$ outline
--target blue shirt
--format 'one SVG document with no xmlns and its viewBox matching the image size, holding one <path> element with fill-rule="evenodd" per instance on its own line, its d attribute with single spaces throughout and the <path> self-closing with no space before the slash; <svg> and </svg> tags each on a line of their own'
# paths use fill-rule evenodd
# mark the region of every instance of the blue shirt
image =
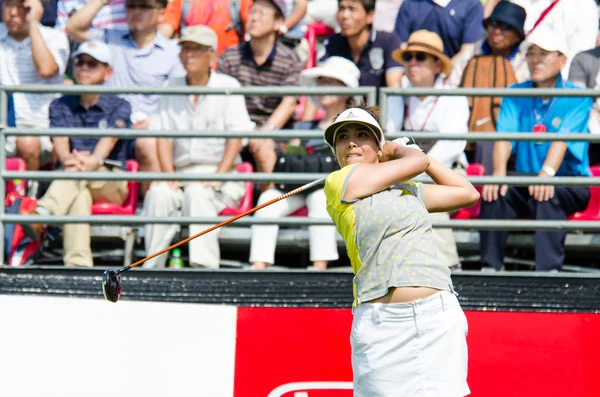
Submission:
<svg viewBox="0 0 600 397">
<path fill-rule="evenodd" d="M 110 29 L 96 29 L 91 31 L 91 38 L 103 41 L 109 45 L 112 55 L 112 66 L 114 73 L 107 85 L 122 87 L 162 87 L 170 78 L 185 76 L 185 70 L 179 59 L 179 45 L 175 42 L 168 39 L 158 32 L 152 44 L 143 48 L 138 48 L 128 30 Z M 143 113 L 144 117 L 150 116 L 157 110 L 159 95 L 126 94 L 121 96 L 131 104 L 132 113 Z"/>
<path fill-rule="evenodd" d="M 92 106 L 88 109 L 84 108 L 80 103 L 78 96 L 64 96 L 54 100 L 50 105 L 49 109 L 50 123 L 50 128 L 98 128 L 102 129 L 109 128 L 130 128 L 131 105 L 126 101 L 116 96 L 106 95 L 101 96 L 97 104 Z M 71 151 L 75 149 L 79 151 L 88 151 L 92 152 L 100 138 L 86 137 L 75 137 L 69 139 Z M 108 158 L 122 163 L 122 168 L 125 168 L 126 160 L 126 140 L 119 139 L 115 145 Z"/>
<path fill-rule="evenodd" d="M 431 0 L 405 0 L 399 10 L 394 29 L 402 42 L 407 42 L 411 33 L 423 29 L 437 33 L 443 41 L 444 52 L 447 56 L 452 57 L 459 52 L 461 45 L 475 43 L 484 37 L 483 16 L 483 6 L 480 0 L 451 0 L 445 8 L 436 4 Z"/>
<path fill-rule="evenodd" d="M 533 132 L 534 126 L 539 123 L 544 125 L 547 133 L 589 133 L 587 125 L 590 111 L 592 106 L 592 99 L 584 97 L 561 97 L 551 98 L 544 103 L 541 98 L 523 97 L 503 97 L 497 122 L 497 132 L 514 132 L 529 133 Z M 552 142 L 548 141 L 512 141 L 512 151 L 516 156 L 516 172 L 536 174 L 540 172 Z M 564 160 L 556 173 L 560 176 L 589 176 L 588 142 L 582 142 L 566 141 L 567 149 Z M 580 89 L 570 82 L 566 82 L 559 76 L 555 88 Z M 511 88 L 533 88 L 533 81 L 528 81 L 508 87 Z"/>
<path fill-rule="evenodd" d="M 401 42 L 398 36 L 393 33 L 381 31 L 372 31 L 370 38 L 363 50 L 358 60 L 355 64 L 361 72 L 359 82 L 359 86 L 367 86 L 386 87 L 385 73 L 392 70 L 403 70 L 402 66 L 392 57 L 392 52 L 400 47 Z M 347 38 L 336 32 L 325 41 L 326 54 L 321 59 L 321 61 L 333 56 L 339 56 L 354 61 Z"/>
</svg>

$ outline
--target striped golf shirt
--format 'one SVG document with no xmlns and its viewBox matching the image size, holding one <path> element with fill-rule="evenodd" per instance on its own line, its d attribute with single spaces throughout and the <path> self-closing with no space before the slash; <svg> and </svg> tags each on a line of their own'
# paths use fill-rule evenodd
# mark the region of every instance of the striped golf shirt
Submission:
<svg viewBox="0 0 600 397">
<path fill-rule="evenodd" d="M 298 85 L 299 74 L 303 66 L 293 51 L 279 42 L 276 43 L 266 62 L 260 66 L 256 65 L 249 41 L 239 46 L 229 49 L 222 53 L 218 60 L 217 71 L 234 77 L 244 86 L 294 86 Z M 252 121 L 260 125 L 264 124 L 280 103 L 283 97 L 268 97 L 246 96 L 246 105 Z"/>
</svg>

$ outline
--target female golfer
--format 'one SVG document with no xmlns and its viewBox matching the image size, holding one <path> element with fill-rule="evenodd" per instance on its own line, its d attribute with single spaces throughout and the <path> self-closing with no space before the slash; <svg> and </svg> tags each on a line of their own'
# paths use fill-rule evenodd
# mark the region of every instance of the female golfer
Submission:
<svg viewBox="0 0 600 397">
<path fill-rule="evenodd" d="M 355 397 L 397 397 L 412 396 L 461 397 L 470 393 L 467 383 L 467 321 L 454 293 L 449 269 L 437 260 L 431 225 L 428 212 L 448 211 L 475 205 L 480 195 L 466 179 L 418 150 L 395 142 L 386 142 L 378 120 L 377 109 L 353 108 L 345 109 L 325 131 L 325 140 L 331 147 L 341 168 L 328 176 L 325 186 L 327 210 L 344 239 L 354 272 L 354 316 L 351 337 Z M 435 184 L 414 183 L 410 179 L 425 172 L 432 178 Z"/>
</svg>

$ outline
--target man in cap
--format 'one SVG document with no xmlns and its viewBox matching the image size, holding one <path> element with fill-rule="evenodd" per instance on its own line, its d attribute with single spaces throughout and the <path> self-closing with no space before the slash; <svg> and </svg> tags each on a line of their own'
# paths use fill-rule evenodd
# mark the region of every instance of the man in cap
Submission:
<svg viewBox="0 0 600 397">
<path fill-rule="evenodd" d="M 229 75 L 235 78 L 244 86 L 298 86 L 298 78 L 303 66 L 293 51 L 277 39 L 284 20 L 283 14 L 284 6 L 283 0 L 255 0 L 250 9 L 246 26 L 246 32 L 250 35 L 250 40 L 221 54 L 217 63 L 217 70 L 221 73 Z M 296 98 L 292 96 L 284 97 L 270 97 L 246 96 L 246 105 L 251 118 L 263 131 L 270 131 L 290 127 L 297 102 Z M 272 172 L 277 157 L 273 155 L 274 142 L 269 139 L 250 139 L 248 149 L 258 172 Z M 262 185 L 263 190 L 269 185 Z"/>
<path fill-rule="evenodd" d="M 528 187 L 513 187 L 493 185 L 485 185 L 482 194 L 481 219 L 513 219 L 527 217 L 540 220 L 564 220 L 575 212 L 582 211 L 587 207 L 590 195 L 588 187 L 564 187 L 548 185 L 532 185 Z M 497 132 L 519 132 L 544 134 L 551 133 L 588 133 L 587 122 L 592 103 L 592 98 L 577 97 L 531 98 L 504 97 L 497 122 Z M 507 164 L 512 152 L 515 156 L 515 170 L 517 174 L 535 175 L 542 180 L 548 180 L 555 176 L 589 176 L 588 152 L 588 142 L 537 141 L 496 141 L 493 153 L 493 175 L 503 177 L 507 175 Z M 562 79 L 561 72 L 567 61 L 567 47 L 565 38 L 548 29 L 540 28 L 530 35 L 523 46 L 532 80 L 511 86 L 515 88 L 542 88 L 575 89 L 575 85 Z M 565 256 L 564 242 L 566 231 L 537 231 L 535 237 L 536 271 L 561 270 Z M 503 269 L 504 255 L 508 231 L 480 231 L 482 265 L 497 270 Z"/>
<path fill-rule="evenodd" d="M 183 75 L 184 71 L 178 57 L 179 48 L 176 43 L 168 39 L 158 32 L 158 27 L 168 0 L 126 0 L 126 16 L 128 29 L 99 29 L 90 27 L 93 19 L 103 7 L 107 7 L 110 0 L 90 0 L 87 4 L 70 17 L 66 26 L 67 33 L 78 43 L 91 39 L 96 39 L 107 43 L 112 53 L 114 74 L 109 83 L 111 86 L 126 87 L 142 86 L 162 87 L 169 78 Z M 126 94 L 121 96 L 132 105 L 132 129 L 147 129 L 158 104 L 159 95 Z M 141 171 L 158 171 L 160 167 L 157 160 L 156 138 L 139 138 L 128 142 L 130 155 L 139 161 Z M 150 184 L 144 181 L 141 185 L 143 193 Z"/>
<path fill-rule="evenodd" d="M 156 116 L 152 120 L 151 129 L 169 131 L 249 131 L 254 128 L 247 111 L 243 95 L 177 95 L 179 96 L 161 96 Z M 215 217 L 226 207 L 236 207 L 245 192 L 244 182 L 190 182 L 185 184 L 177 182 L 153 182 L 144 200 L 144 212 L 150 216 L 173 216 L 182 213 L 186 216 L 200 217 Z M 199 173 L 229 173 L 240 160 L 239 154 L 242 144 L 241 139 L 211 138 L 159 138 L 158 157 L 162 172 Z M 210 27 L 199 25 L 182 29 L 180 59 L 187 72 L 187 76 L 169 80 L 168 86 L 196 86 L 216 88 L 240 88 L 240 83 L 232 77 L 211 70 L 210 66 L 217 49 L 217 35 Z M 218 268 L 220 261 L 218 230 L 191 241 L 189 247 L 190 265 L 194 267 Z M 146 228 L 145 244 L 148 254 L 167 247 L 179 229 L 178 225 L 148 224 Z M 164 267 L 167 258 L 165 254 L 145 262 L 144 267 L 151 268 Z M 189 234 L 193 236 L 211 225 L 192 224 L 189 228 Z"/>
<path fill-rule="evenodd" d="M 111 95 L 83 94 L 78 96 L 67 95 L 54 100 L 50 106 L 50 128 L 127 128 L 130 124 L 131 106 L 126 100 Z M 40 201 L 33 214 L 50 215 L 70 215 L 81 216 L 90 215 L 93 202 L 108 202 L 121 205 L 128 194 L 127 181 L 54 180 Z M 88 137 L 82 138 L 54 137 L 53 141 L 58 160 L 64 171 L 79 172 L 104 172 L 113 171 L 118 172 L 125 167 L 126 155 L 125 143 L 117 138 L 111 137 L 94 138 Z M 81 85 L 102 85 L 112 77 L 112 58 L 110 50 L 106 44 L 98 41 L 84 42 L 73 55 L 75 83 Z M 64 261 L 66 266 L 94 266 L 90 246 L 90 224 L 64 224 L 63 229 Z M 27 235 L 35 239 L 43 229 L 42 224 L 22 225 L 22 226 Z"/>
</svg>

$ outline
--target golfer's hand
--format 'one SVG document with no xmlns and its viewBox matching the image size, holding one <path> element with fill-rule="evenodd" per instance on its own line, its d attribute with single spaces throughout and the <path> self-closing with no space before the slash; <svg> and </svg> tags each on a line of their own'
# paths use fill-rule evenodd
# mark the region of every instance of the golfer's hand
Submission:
<svg viewBox="0 0 600 397">
<path fill-rule="evenodd" d="M 503 197 L 506 195 L 508 189 L 508 185 L 484 185 L 481 196 L 484 201 L 488 202 L 492 202 L 498 199 L 499 195 Z"/>
<path fill-rule="evenodd" d="M 384 162 L 397 159 L 397 152 L 401 145 L 393 141 L 386 141 L 384 147 L 382 156 L 379 159 L 380 162 Z"/>
<path fill-rule="evenodd" d="M 418 150 L 422 152 L 423 151 L 419 146 L 414 139 L 415 138 L 407 137 L 400 137 L 402 138 L 398 138 L 393 141 L 394 142 L 406 147 Z"/>
<path fill-rule="evenodd" d="M 540 202 L 544 202 L 549 200 L 553 198 L 555 191 L 554 186 L 550 185 L 531 185 L 528 187 L 528 191 L 531 197 L 533 197 L 536 201 Z M 550 178 L 543 172 L 538 175 L 538 177 L 543 178 Z"/>
</svg>

